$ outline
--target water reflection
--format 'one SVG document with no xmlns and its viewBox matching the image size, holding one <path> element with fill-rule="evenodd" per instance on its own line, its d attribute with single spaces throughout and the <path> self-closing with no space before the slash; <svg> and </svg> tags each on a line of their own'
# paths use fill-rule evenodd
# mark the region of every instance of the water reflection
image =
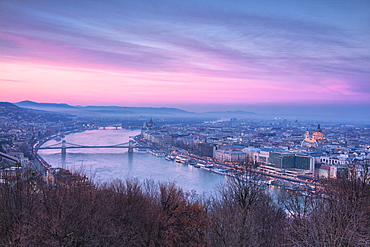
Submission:
<svg viewBox="0 0 370 247">
<path fill-rule="evenodd" d="M 162 157 L 158 157 L 145 153 L 128 153 L 126 149 L 68 149 L 66 155 L 61 155 L 59 150 L 40 150 L 39 153 L 52 167 L 60 167 L 73 170 L 77 170 L 84 169 L 87 174 L 94 174 L 95 180 L 103 182 L 111 181 L 114 179 L 137 178 L 141 180 L 147 179 L 151 179 L 155 181 L 165 181 L 174 182 L 186 191 L 195 190 L 200 194 L 206 191 L 210 191 L 214 190 L 217 184 L 224 181 L 224 176 L 200 169 L 195 169 L 194 167 L 166 160 Z M 81 145 L 113 145 L 129 141 L 129 136 L 134 136 L 140 133 L 138 131 L 108 129 L 104 130 L 93 130 L 66 135 L 65 140 L 70 143 Z M 51 140 L 43 145 L 49 146 L 58 142 Z"/>
</svg>

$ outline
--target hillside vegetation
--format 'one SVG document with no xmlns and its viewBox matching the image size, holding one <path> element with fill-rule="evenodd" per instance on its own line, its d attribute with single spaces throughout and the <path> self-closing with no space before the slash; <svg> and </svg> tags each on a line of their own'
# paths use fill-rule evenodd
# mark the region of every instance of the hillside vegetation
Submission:
<svg viewBox="0 0 370 247">
<path fill-rule="evenodd" d="M 152 181 L 124 180 L 116 180 L 109 183 L 94 185 L 83 176 L 66 172 L 59 176 L 53 185 L 48 184 L 33 174 L 15 176 L 0 185 L 0 246 L 7 246 L 370 246 L 370 201 L 369 184 L 362 181 L 327 181 L 324 191 L 325 196 L 310 197 L 298 196 L 294 193 L 286 195 L 282 200 L 285 210 L 276 204 L 258 183 L 247 182 L 238 178 L 231 180 L 216 193 L 206 198 L 202 198 L 193 193 L 185 193 L 173 183 L 156 183 Z"/>
</svg>

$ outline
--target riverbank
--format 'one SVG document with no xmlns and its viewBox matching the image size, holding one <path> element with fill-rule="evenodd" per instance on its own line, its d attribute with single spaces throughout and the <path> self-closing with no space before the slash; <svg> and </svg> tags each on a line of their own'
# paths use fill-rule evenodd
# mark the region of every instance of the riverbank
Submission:
<svg viewBox="0 0 370 247">
<path fill-rule="evenodd" d="M 145 179 L 155 177 L 156 180 L 168 179 L 167 172 L 170 165 L 173 170 L 173 177 L 178 181 L 183 180 L 182 173 L 188 173 L 189 179 L 193 179 L 191 173 L 198 174 L 197 169 L 216 176 L 221 176 L 219 180 L 223 180 L 223 177 L 235 177 L 242 173 L 252 173 L 259 177 L 259 184 L 282 186 L 291 189 L 307 190 L 307 182 L 303 181 L 297 181 L 264 173 L 255 169 L 244 171 L 239 168 L 215 161 L 210 158 L 197 156 L 175 147 L 167 147 L 163 149 L 153 145 L 159 151 L 150 152 L 154 158 L 150 158 L 144 155 L 141 149 L 138 153 L 135 149 L 135 155 L 119 152 L 111 150 L 87 150 L 75 151 L 61 156 L 60 152 L 50 151 L 42 151 L 49 156 L 43 157 L 37 153 L 40 163 L 44 170 L 51 169 L 50 163 L 55 168 L 58 163 L 63 168 L 80 170 L 76 163 L 81 163 L 80 167 L 84 166 L 93 173 L 97 173 L 104 181 L 115 178 L 133 177 L 137 177 Z M 63 133 L 63 135 L 67 135 L 75 133 L 74 138 L 67 140 L 70 142 L 85 145 L 88 143 L 98 143 L 104 145 L 121 142 L 126 142 L 131 138 L 143 146 L 147 146 L 151 143 L 142 139 L 138 131 L 134 132 L 123 129 L 107 129 L 105 130 L 98 130 L 93 133 L 89 133 L 84 130 L 76 130 Z M 187 160 L 193 160 L 193 163 L 189 162 L 183 162 L 188 166 L 182 166 L 181 172 L 176 170 L 181 166 L 174 166 L 166 160 L 168 154 L 182 157 Z M 55 139 L 58 135 L 54 135 L 44 138 L 37 143 L 35 150 L 46 142 Z M 165 163 L 167 168 L 162 167 Z M 137 171 L 141 165 L 140 172 Z M 53 140 L 52 144 L 56 143 Z"/>
<path fill-rule="evenodd" d="M 65 156 L 61 155 L 60 150 L 44 149 L 39 149 L 39 155 L 52 166 L 52 169 L 59 167 L 72 171 L 83 171 L 89 178 L 91 177 L 97 183 L 103 183 L 118 179 L 122 180 L 127 178 L 136 179 L 141 181 L 150 180 L 166 182 L 167 181 L 173 182 L 186 191 L 196 190 L 200 194 L 209 191 L 213 191 L 216 185 L 224 182 L 225 178 L 217 174 L 187 166 L 175 166 L 161 157 L 155 156 L 142 151 L 134 150 L 134 153 L 128 153 L 127 149 L 94 149 L 68 149 Z M 120 143 L 127 143 L 134 136 L 140 135 L 140 130 L 133 131 L 125 129 L 107 129 L 105 130 L 93 130 L 76 133 L 65 137 L 66 142 L 84 146 L 86 145 L 107 146 Z M 42 146 L 51 146 L 60 142 L 52 140 Z"/>
<path fill-rule="evenodd" d="M 239 177 L 246 180 L 253 180 L 253 177 L 258 180 L 256 182 L 270 186 L 282 186 L 289 190 L 294 190 L 314 193 L 320 186 L 316 185 L 316 181 L 311 181 L 269 173 L 258 169 L 258 167 L 242 166 L 234 166 L 214 160 L 208 157 L 201 157 L 176 147 L 170 150 L 160 150 L 156 152 L 148 152 L 153 155 L 163 157 L 167 160 L 172 160 L 180 164 L 192 165 L 194 167 L 203 169 L 207 171 L 230 177 Z M 148 145 L 152 144 L 148 141 L 136 137 L 136 140 Z M 242 174 L 249 174 L 254 176 L 248 176 L 248 177 Z M 164 155 L 164 151 L 168 153 L 168 155 Z"/>
<path fill-rule="evenodd" d="M 177 154 L 178 160 L 182 160 L 177 163 L 186 164 L 212 172 L 222 175 L 233 177 L 239 177 L 245 180 L 250 180 L 257 179 L 256 182 L 263 184 L 274 186 L 283 186 L 290 190 L 294 190 L 313 191 L 317 186 L 315 183 L 297 179 L 284 177 L 282 176 L 271 174 L 258 170 L 258 168 L 245 167 L 241 169 L 237 168 L 218 162 L 210 161 L 206 159 L 200 159 L 191 155 L 185 155 Z M 250 174 L 247 176 L 244 174 Z"/>
</svg>

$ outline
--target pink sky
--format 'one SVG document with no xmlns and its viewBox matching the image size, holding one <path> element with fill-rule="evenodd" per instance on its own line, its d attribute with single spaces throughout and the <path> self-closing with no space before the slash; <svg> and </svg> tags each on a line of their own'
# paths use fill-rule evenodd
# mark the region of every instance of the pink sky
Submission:
<svg viewBox="0 0 370 247">
<path fill-rule="evenodd" d="M 168 1 L 160 1 L 167 7 L 142 2 L 128 1 L 125 7 L 114 1 L 77 3 L 68 1 L 63 5 L 56 1 L 41 2 L 12 1 L 0 3 L 2 22 L 0 29 L 0 101 L 16 102 L 26 100 L 41 102 L 66 103 L 73 105 L 167 106 L 193 105 L 236 105 L 266 103 L 323 104 L 355 103 L 370 104 L 369 69 L 370 54 L 367 10 L 362 10 L 370 4 L 360 1 L 355 4 L 339 5 L 333 10 L 330 5 L 316 1 L 300 7 L 293 1 L 286 1 L 280 9 L 267 5 L 252 4 L 248 7 L 241 2 L 226 8 L 227 2 L 219 0 L 212 6 L 202 2 L 172 3 Z M 356 13 L 356 17 L 342 21 L 347 16 L 352 16 Z"/>
</svg>

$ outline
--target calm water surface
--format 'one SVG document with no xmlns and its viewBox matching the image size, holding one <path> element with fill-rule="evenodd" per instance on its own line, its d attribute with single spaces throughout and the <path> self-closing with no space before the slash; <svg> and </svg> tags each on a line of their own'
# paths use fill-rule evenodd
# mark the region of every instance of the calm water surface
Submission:
<svg viewBox="0 0 370 247">
<path fill-rule="evenodd" d="M 208 171 L 188 165 L 179 164 L 173 161 L 167 161 L 162 157 L 158 157 L 145 153 L 134 152 L 133 154 L 129 154 L 126 149 L 67 149 L 67 154 L 63 157 L 60 150 L 39 150 L 39 154 L 54 168 L 59 167 L 75 171 L 84 171 L 89 177 L 93 177 L 94 181 L 103 182 L 108 182 L 116 179 L 137 178 L 141 181 L 148 179 L 165 182 L 174 182 L 186 191 L 194 190 L 199 194 L 212 192 L 220 185 L 227 180 L 227 177 Z M 140 131 L 135 131 L 124 129 L 113 129 L 107 129 L 91 130 L 70 134 L 65 137 L 66 142 L 82 145 L 112 145 L 129 142 L 130 136 L 138 135 Z M 276 201 L 277 196 L 280 192 L 280 187 L 270 187 L 269 191 Z M 59 143 L 61 141 L 50 140 L 42 146 L 48 146 Z"/>
<path fill-rule="evenodd" d="M 213 191 L 217 185 L 225 181 L 224 176 L 188 165 L 179 164 L 173 161 L 167 161 L 162 157 L 158 157 L 145 153 L 138 153 L 128 154 L 126 149 L 67 149 L 67 154 L 62 156 L 60 150 L 39 150 L 39 153 L 53 168 L 60 167 L 72 170 L 78 170 L 82 169 L 88 176 L 93 176 L 95 181 L 107 182 L 115 179 L 136 178 L 140 180 L 149 179 L 156 181 L 167 181 L 174 182 L 186 191 L 195 190 L 198 194 Z M 128 142 L 130 136 L 135 136 L 141 132 L 123 129 L 98 129 L 75 133 L 65 136 L 66 142 L 82 145 L 113 145 Z M 42 146 L 49 146 L 58 143 L 56 140 L 50 140 Z"/>
</svg>

